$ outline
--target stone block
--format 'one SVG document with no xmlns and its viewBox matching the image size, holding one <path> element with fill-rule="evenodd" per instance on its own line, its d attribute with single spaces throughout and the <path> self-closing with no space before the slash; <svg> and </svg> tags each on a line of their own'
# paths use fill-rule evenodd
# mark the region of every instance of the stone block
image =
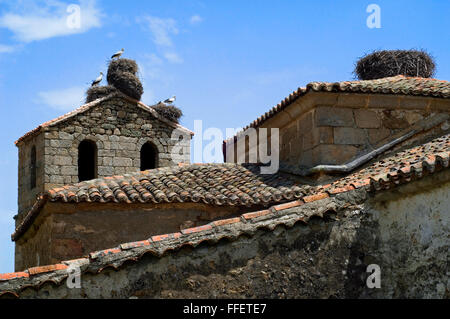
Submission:
<svg viewBox="0 0 450 319">
<path fill-rule="evenodd" d="M 56 165 L 72 165 L 73 160 L 72 157 L 66 156 L 54 156 L 53 159 L 52 163 Z"/>
<path fill-rule="evenodd" d="M 77 175 L 78 173 L 78 167 L 76 166 L 62 166 L 61 169 L 61 174 L 64 175 Z"/>
<path fill-rule="evenodd" d="M 123 157 L 115 157 L 113 160 L 113 165 L 116 166 L 120 166 L 124 167 L 127 166 L 133 166 L 132 159 Z"/>
<path fill-rule="evenodd" d="M 59 139 L 68 140 L 73 140 L 74 138 L 72 134 L 69 134 L 65 132 L 61 131 L 60 131 L 58 135 L 59 137 Z"/>
<path fill-rule="evenodd" d="M 298 127 L 298 131 L 299 135 L 304 135 L 312 130 L 313 126 L 313 111 L 310 111 L 302 116 L 297 122 Z"/>
<path fill-rule="evenodd" d="M 359 149 L 357 147 L 350 145 L 338 145 L 334 144 L 330 145 L 325 145 L 321 144 L 323 145 L 319 145 L 312 150 L 312 154 L 313 160 L 314 165 L 338 165 L 347 163 L 357 155 Z"/>
<path fill-rule="evenodd" d="M 362 145 L 367 143 L 368 137 L 366 132 L 362 129 L 351 128 L 345 127 L 335 127 L 334 130 L 334 142 L 335 144 L 358 145 Z"/>
<path fill-rule="evenodd" d="M 358 110 L 354 110 L 354 113 L 356 124 L 359 128 L 379 128 L 381 123 L 380 124 L 380 119 L 377 113 L 377 112 L 371 110 L 361 109 L 356 109 Z"/>
<path fill-rule="evenodd" d="M 315 122 L 317 126 L 324 126 L 347 127 L 353 127 L 355 123 L 354 122 L 353 112 L 352 109 L 348 108 L 324 107 L 318 107 L 315 112 Z"/>
<path fill-rule="evenodd" d="M 382 125 L 387 128 L 392 129 L 401 129 L 409 127 L 410 125 L 404 116 L 404 112 L 387 111 L 383 111 L 383 114 Z"/>
<path fill-rule="evenodd" d="M 368 129 L 367 132 L 368 130 L 369 141 L 372 145 L 377 143 L 386 138 L 391 134 L 390 130 L 385 128 L 380 128 L 378 129 Z"/>
<path fill-rule="evenodd" d="M 49 178 L 49 182 L 53 184 L 62 184 L 60 185 L 64 184 L 64 177 L 59 175 L 50 175 Z"/>
<path fill-rule="evenodd" d="M 114 175 L 114 167 L 110 166 L 99 166 L 97 170 L 99 176 L 109 176 Z"/>
</svg>

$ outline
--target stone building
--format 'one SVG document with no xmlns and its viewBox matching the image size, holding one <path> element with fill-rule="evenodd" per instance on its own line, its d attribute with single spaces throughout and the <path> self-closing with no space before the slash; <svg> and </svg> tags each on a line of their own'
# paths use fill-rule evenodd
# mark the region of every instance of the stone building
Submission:
<svg viewBox="0 0 450 319">
<path fill-rule="evenodd" d="M 166 167 L 190 162 L 190 142 L 193 132 L 161 116 L 154 109 L 119 92 L 86 104 L 71 112 L 41 125 L 15 141 L 19 151 L 19 187 L 17 225 L 23 222 L 24 217 L 33 207 L 38 196 L 49 190 L 71 184 L 103 177 L 142 171 L 159 167 Z M 33 263 L 47 262 L 51 261 L 35 253 L 33 244 Z M 19 244 L 16 251 L 16 262 L 19 267 L 23 266 L 21 249 Z M 178 147 L 178 152 L 173 153 L 174 147 Z M 45 246 L 41 246 L 41 251 L 46 251 Z M 61 245 L 68 245 L 65 241 Z"/>
<path fill-rule="evenodd" d="M 190 162 L 190 140 L 193 133 L 187 129 L 162 117 L 150 107 L 123 94 L 117 92 L 106 97 L 96 100 L 60 117 L 44 123 L 15 141 L 19 151 L 19 194 L 18 198 L 19 214 L 18 219 L 34 205 L 37 194 L 58 187 L 91 179 L 134 172 L 138 171 Z M 179 157 L 171 156 L 172 148 L 177 143 L 182 146 Z M 182 135 L 184 138 L 182 142 L 172 138 L 172 133 Z"/>
<path fill-rule="evenodd" d="M 105 177 L 79 182 L 74 168 L 67 185 L 44 188 L 35 202 L 25 205 L 12 238 L 16 243 L 16 272 L 0 275 L 0 296 L 20 298 L 224 298 L 449 298 L 450 204 L 450 82 L 433 79 L 398 76 L 378 80 L 331 83 L 315 82 L 299 89 L 246 128 L 278 128 L 280 133 L 280 168 L 275 174 L 260 174 L 261 163 L 234 163 L 233 159 L 223 164 L 182 164 L 142 171 L 134 156 L 129 175 L 121 168 Z M 372 265 L 381 268 L 381 287 L 369 287 L 367 268 Z M 81 273 L 81 287 L 69 289 L 66 283 L 75 268 Z M 224 143 L 225 159 L 234 146 L 231 139 Z M 36 147 L 36 167 L 42 160 L 42 149 Z M 45 125 L 39 129 L 41 145 L 45 145 Z M 55 138 L 66 126 L 56 127 Z M 98 106 L 106 102 L 102 100 L 92 102 Z M 18 142 L 33 147 L 23 139 Z"/>
</svg>

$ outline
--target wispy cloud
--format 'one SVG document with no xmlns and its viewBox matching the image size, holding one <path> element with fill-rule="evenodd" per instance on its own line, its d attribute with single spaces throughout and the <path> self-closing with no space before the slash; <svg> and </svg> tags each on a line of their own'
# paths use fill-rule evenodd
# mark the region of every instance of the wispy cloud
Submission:
<svg viewBox="0 0 450 319">
<path fill-rule="evenodd" d="M 192 16 L 191 16 L 189 20 L 190 24 L 194 25 L 197 24 L 201 23 L 203 20 L 204 19 L 200 16 L 198 15 L 194 15 Z"/>
<path fill-rule="evenodd" d="M 14 51 L 15 49 L 15 47 L 13 46 L 0 44 L 0 53 L 10 53 Z"/>
<path fill-rule="evenodd" d="M 101 13 L 97 7 L 95 0 L 80 0 L 79 7 L 69 7 L 69 4 L 56 0 L 44 0 L 36 4 L 23 7 L 11 6 L 10 11 L 3 14 L 0 18 L 0 27 L 7 28 L 13 33 L 16 40 L 26 43 L 55 37 L 83 33 L 95 27 L 101 27 Z M 79 24 L 73 22 L 79 12 Z"/>
<path fill-rule="evenodd" d="M 138 19 L 138 22 L 144 25 L 146 29 L 150 31 L 151 33 L 153 43 L 157 46 L 158 51 L 162 52 L 162 57 L 166 59 L 170 63 L 182 63 L 183 59 L 175 52 L 175 46 L 173 41 L 173 37 L 179 33 L 176 20 L 169 18 L 163 18 L 152 16 L 147 16 Z"/>
<path fill-rule="evenodd" d="M 177 53 L 173 52 L 166 52 L 165 51 L 164 56 L 168 62 L 176 64 L 183 63 L 183 60 Z"/>
<path fill-rule="evenodd" d="M 64 89 L 39 92 L 37 102 L 45 104 L 55 109 L 63 111 L 67 111 L 72 110 L 83 104 L 85 89 L 84 87 L 72 87 Z"/>
<path fill-rule="evenodd" d="M 173 43 L 171 37 L 171 36 L 180 33 L 176 26 L 176 22 L 174 19 L 170 18 L 163 19 L 158 17 L 151 16 L 147 16 L 143 19 L 148 23 L 148 27 L 153 35 L 153 40 L 156 45 L 162 47 L 173 47 Z"/>
</svg>

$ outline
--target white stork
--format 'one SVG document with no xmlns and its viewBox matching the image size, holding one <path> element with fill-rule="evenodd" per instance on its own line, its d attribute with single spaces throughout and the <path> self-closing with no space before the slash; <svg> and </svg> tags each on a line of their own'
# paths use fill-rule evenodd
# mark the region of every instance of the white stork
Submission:
<svg viewBox="0 0 450 319">
<path fill-rule="evenodd" d="M 165 100 L 164 101 L 165 104 L 171 104 L 176 100 L 176 96 L 174 96 Z"/>
<path fill-rule="evenodd" d="M 101 71 L 100 74 L 92 83 L 91 86 L 95 86 L 99 84 L 102 80 L 103 76 L 103 74 Z"/>
<path fill-rule="evenodd" d="M 117 58 L 121 58 L 119 57 L 123 54 L 124 50 L 122 47 L 122 49 L 114 54 L 111 58 L 112 59 Z"/>
</svg>

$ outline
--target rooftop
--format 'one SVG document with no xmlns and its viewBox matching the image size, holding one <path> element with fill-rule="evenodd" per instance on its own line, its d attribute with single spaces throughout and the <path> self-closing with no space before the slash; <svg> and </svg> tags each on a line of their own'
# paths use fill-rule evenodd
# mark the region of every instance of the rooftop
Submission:
<svg viewBox="0 0 450 319">
<path fill-rule="evenodd" d="M 146 111 L 154 117 L 164 122 L 177 129 L 179 129 L 191 135 L 195 134 L 188 129 L 162 116 L 151 107 L 118 91 L 106 96 L 85 104 L 81 106 L 76 109 L 56 118 L 46 122 L 40 125 L 34 129 L 28 132 L 18 139 L 15 143 L 17 145 L 21 142 L 30 137 L 36 135 L 47 128 L 54 126 L 75 116 L 81 114 L 102 103 L 108 100 L 119 97 L 125 99 L 130 102 L 136 104 L 140 108 Z"/>
<path fill-rule="evenodd" d="M 250 212 L 237 217 L 215 221 L 199 227 L 185 229 L 180 232 L 153 236 L 138 242 L 124 243 L 114 248 L 93 252 L 82 258 L 66 261 L 53 265 L 33 267 L 20 272 L 0 274 L 0 295 L 19 296 L 20 292 L 29 287 L 37 289 L 48 282 L 58 285 L 70 275 L 68 270 L 71 265 L 78 265 L 83 273 L 89 272 L 95 274 L 109 268 L 118 269 L 128 262 L 138 262 L 144 255 L 149 254 L 159 258 L 169 251 L 174 251 L 185 246 L 196 247 L 201 243 L 214 244 L 224 238 L 233 240 L 243 234 L 250 236 L 262 228 L 271 231 L 278 225 L 291 227 L 298 222 L 307 223 L 312 216 L 324 217 L 329 212 L 340 209 L 330 204 L 330 199 L 352 193 L 355 200 L 364 201 L 368 192 L 374 192 L 395 187 L 400 184 L 407 183 L 449 168 L 450 150 L 450 133 L 424 144 L 406 149 L 377 160 L 365 168 L 337 180 L 331 184 L 318 186 L 309 190 L 308 195 L 304 194 L 295 200 L 271 206 L 268 209 Z M 177 172 L 174 176 L 181 176 L 186 172 L 191 172 L 203 168 L 207 171 L 216 169 L 225 173 L 228 171 L 232 172 L 236 170 L 245 176 L 256 176 L 248 169 L 238 166 L 208 164 L 210 165 L 191 165 L 172 169 Z M 49 199 L 65 201 L 68 188 L 48 192 Z M 115 187 L 122 190 L 124 195 L 136 194 L 128 183 L 121 184 L 116 182 Z M 105 180 L 94 180 L 93 184 L 98 185 L 113 180 L 130 180 L 137 177 L 116 177 Z M 167 186 L 175 181 L 169 178 L 165 180 L 161 175 L 154 178 Z M 87 201 L 92 198 L 98 198 L 99 194 L 94 195 L 95 190 L 82 198 Z M 86 183 L 69 186 L 73 191 L 81 190 Z M 142 180 L 148 180 L 152 171 L 142 172 Z M 309 209 L 313 204 L 324 209 Z M 257 177 L 251 177 L 250 180 L 256 181 Z M 214 184 L 214 178 L 207 185 Z M 158 192 L 159 188 L 153 191 Z"/>
<path fill-rule="evenodd" d="M 244 128 L 244 130 L 251 127 L 256 128 L 294 102 L 302 96 L 310 92 L 327 92 L 358 93 L 381 94 L 390 94 L 414 96 L 441 98 L 450 98 L 450 82 L 448 81 L 429 78 L 412 77 L 408 77 L 402 75 L 372 80 L 333 82 L 311 82 L 305 87 L 299 88 L 267 112 L 262 115 Z"/>
<path fill-rule="evenodd" d="M 340 192 L 366 186 L 376 189 L 383 189 L 409 180 L 413 177 L 420 178 L 428 172 L 433 172 L 439 168 L 449 167 L 450 147 L 450 133 L 420 145 L 385 154 L 374 159 L 362 168 L 323 184 L 301 180 L 297 176 L 280 172 L 268 175 L 260 174 L 259 165 L 230 163 L 220 164 L 195 164 L 161 168 L 120 176 L 107 177 L 70 185 L 49 190 L 42 194 L 17 228 L 12 236 L 12 240 L 17 240 L 30 226 L 46 202 L 78 203 L 82 202 L 113 203 L 149 203 L 199 202 L 220 206 L 246 206 L 259 205 L 268 206 L 296 199 L 303 200 L 312 196 L 332 195 Z"/>
</svg>

